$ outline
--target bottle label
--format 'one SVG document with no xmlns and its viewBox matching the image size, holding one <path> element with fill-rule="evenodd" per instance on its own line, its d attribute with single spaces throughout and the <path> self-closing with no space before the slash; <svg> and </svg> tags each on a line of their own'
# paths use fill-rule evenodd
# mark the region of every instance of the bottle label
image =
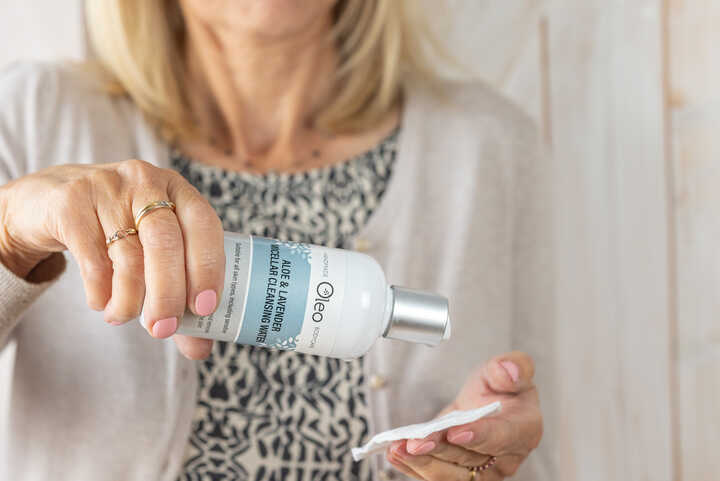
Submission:
<svg viewBox="0 0 720 481">
<path fill-rule="evenodd" d="M 301 333 L 309 288 L 311 264 L 311 249 L 308 245 L 295 243 L 283 243 L 269 239 L 252 237 L 252 261 L 249 288 L 243 323 L 236 342 L 240 343 L 295 350 Z"/>
<path fill-rule="evenodd" d="M 300 243 L 284 242 L 266 238 L 234 235 L 225 235 L 226 275 L 224 290 L 217 310 L 211 316 L 197 317 L 187 313 L 182 321 L 180 333 L 264 347 L 277 348 L 326 356 L 331 353 L 340 325 L 346 270 L 346 253 L 341 250 Z"/>
</svg>

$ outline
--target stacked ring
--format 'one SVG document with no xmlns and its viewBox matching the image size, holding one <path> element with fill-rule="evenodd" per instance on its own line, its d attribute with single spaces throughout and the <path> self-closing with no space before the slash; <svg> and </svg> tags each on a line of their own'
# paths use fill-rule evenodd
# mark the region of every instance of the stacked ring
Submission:
<svg viewBox="0 0 720 481">
<path fill-rule="evenodd" d="M 156 209 L 167 208 L 175 212 L 176 204 L 170 201 L 164 200 L 162 201 L 158 201 L 152 202 L 147 205 L 140 210 L 135 216 L 134 220 L 135 224 L 135 229 L 139 229 L 140 223 L 145 216 Z"/>
<path fill-rule="evenodd" d="M 127 228 L 125 229 L 121 229 L 116 232 L 106 239 L 106 246 L 109 247 L 113 243 L 118 240 L 122 239 L 131 235 L 137 235 L 138 231 L 134 228 Z"/>
</svg>

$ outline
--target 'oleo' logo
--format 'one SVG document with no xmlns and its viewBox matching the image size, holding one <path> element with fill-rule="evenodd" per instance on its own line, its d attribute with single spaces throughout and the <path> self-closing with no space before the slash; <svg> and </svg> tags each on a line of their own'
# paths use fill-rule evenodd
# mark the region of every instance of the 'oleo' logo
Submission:
<svg viewBox="0 0 720 481">
<path fill-rule="evenodd" d="M 324 281 L 318 284 L 316 288 L 317 297 L 314 300 L 312 319 L 314 322 L 319 323 L 323 321 L 324 315 L 323 313 L 326 308 L 326 305 L 334 293 L 334 288 L 331 283 Z"/>
</svg>

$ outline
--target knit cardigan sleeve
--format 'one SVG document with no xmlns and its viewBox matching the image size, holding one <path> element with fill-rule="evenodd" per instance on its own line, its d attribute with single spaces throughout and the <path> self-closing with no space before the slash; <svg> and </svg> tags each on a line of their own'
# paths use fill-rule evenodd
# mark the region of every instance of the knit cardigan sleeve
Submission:
<svg viewBox="0 0 720 481">
<path fill-rule="evenodd" d="M 47 259 L 37 268 L 45 271 L 42 282 L 34 283 L 17 276 L 0 263 L 0 350 L 4 347 L 11 336 L 12 331 L 17 325 L 24 311 L 50 286 L 54 283 L 64 270 L 66 264 L 65 257 L 57 252 Z"/>
</svg>

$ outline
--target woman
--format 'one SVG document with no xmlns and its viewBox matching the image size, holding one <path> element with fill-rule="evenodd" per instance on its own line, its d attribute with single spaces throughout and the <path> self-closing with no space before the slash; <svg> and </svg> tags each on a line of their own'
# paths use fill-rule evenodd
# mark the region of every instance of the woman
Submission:
<svg viewBox="0 0 720 481">
<path fill-rule="evenodd" d="M 515 351 L 483 361 L 513 347 L 527 347 L 548 368 L 543 332 L 550 327 L 550 290 L 543 271 L 548 253 L 547 185 L 533 127 L 503 100 L 481 85 L 443 82 L 427 73 L 417 26 L 408 7 L 393 0 L 241 0 L 107 0 L 88 3 L 87 16 L 97 69 L 46 65 L 15 65 L 0 76 L 0 213 L 4 228 L 0 233 L 0 343 L 16 342 L 4 479 L 141 480 L 249 479 L 254 480 L 356 479 L 497 480 L 513 474 L 541 439 L 542 423 L 530 356 Z M 454 317 L 454 340 L 435 349 L 382 341 L 367 357 L 350 363 L 172 335 L 186 307 L 200 316 L 213 312 L 223 288 L 222 229 L 365 250 L 381 261 L 391 281 L 448 294 Z M 347 452 L 377 430 L 430 419 L 442 410 L 477 408 L 498 398 L 505 404 L 500 415 L 418 440 L 395 443 L 383 460 L 353 464 Z M 551 479 L 548 456 L 535 454 L 523 467 L 527 479 Z M 137 233 L 130 230 L 139 211 L 157 201 L 174 202 L 145 216 Z M 134 320 L 143 309 L 148 333 Z M 61 251 L 72 254 L 67 267 Z"/>
</svg>

